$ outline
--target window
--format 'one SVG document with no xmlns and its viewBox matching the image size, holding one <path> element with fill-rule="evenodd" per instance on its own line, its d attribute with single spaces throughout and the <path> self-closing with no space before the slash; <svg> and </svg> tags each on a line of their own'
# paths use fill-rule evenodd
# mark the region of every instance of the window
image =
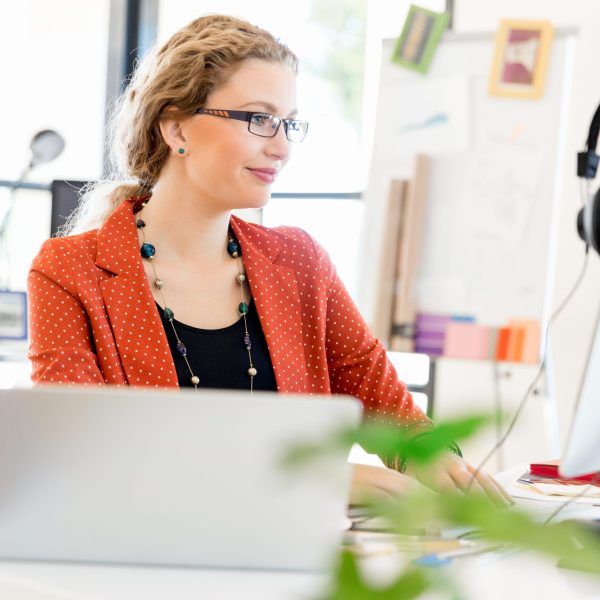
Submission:
<svg viewBox="0 0 600 600">
<path fill-rule="evenodd" d="M 274 193 L 291 193 L 356 192 L 363 189 L 367 164 L 361 153 L 361 135 L 364 53 L 367 5 L 366 0 L 310 0 L 283 5 L 279 0 L 221 0 L 217 1 L 181 0 L 175 3 L 164 0 L 160 3 L 158 39 L 164 41 L 179 28 L 200 15 L 215 12 L 235 15 L 267 29 L 291 48 L 301 60 L 298 82 L 298 118 L 310 121 L 310 127 L 306 140 L 293 146 L 293 157 L 272 188 Z M 344 282 L 352 294 L 355 288 L 355 262 L 362 215 L 362 203 L 358 199 L 274 198 L 263 211 L 263 223 L 268 226 L 284 224 L 303 227 L 328 250 Z"/>
<path fill-rule="evenodd" d="M 0 146 L 0 179 L 17 180 L 30 160 L 29 145 L 34 133 L 44 129 L 54 129 L 62 135 L 66 143 L 63 153 L 54 161 L 38 167 L 30 174 L 30 180 L 46 184 L 55 179 L 96 179 L 102 171 L 109 8 L 109 0 L 82 3 L 76 0 L 30 0 L 26 2 L 10 2 L 10 10 L 4 8 L 0 22 L 0 54 L 11 59 L 3 60 L 3 92 L 0 97 L 3 142 Z M 28 267 L 43 240 L 50 235 L 50 192 L 19 190 L 14 193 L 15 205 L 6 239 L 10 256 L 10 288 L 25 290 Z M 6 213 L 10 200 L 8 188 L 0 188 L 0 222 Z"/>
</svg>

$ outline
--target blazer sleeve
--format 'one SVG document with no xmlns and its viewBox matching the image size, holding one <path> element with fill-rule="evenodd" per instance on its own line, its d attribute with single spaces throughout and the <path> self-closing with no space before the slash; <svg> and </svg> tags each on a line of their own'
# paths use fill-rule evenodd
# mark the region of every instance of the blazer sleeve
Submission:
<svg viewBox="0 0 600 600">
<path fill-rule="evenodd" d="M 28 275 L 28 290 L 30 333 L 30 344 L 28 356 L 32 363 L 32 381 L 37 384 L 50 383 L 87 385 L 105 383 L 99 367 L 97 357 L 94 351 L 89 321 L 86 312 L 74 293 L 57 281 L 53 275 L 54 270 L 45 268 L 45 264 L 55 254 L 46 245 L 36 258 Z"/>
<path fill-rule="evenodd" d="M 430 427 L 431 423 L 425 414 L 416 406 L 410 393 L 404 383 L 400 381 L 394 368 L 388 359 L 385 348 L 370 330 L 340 279 L 326 251 L 317 243 L 313 241 L 317 253 L 322 280 L 327 291 L 326 306 L 326 344 L 327 360 L 332 393 L 350 394 L 358 398 L 363 402 L 367 418 L 372 418 L 387 424 L 396 424 L 418 430 Z"/>
</svg>

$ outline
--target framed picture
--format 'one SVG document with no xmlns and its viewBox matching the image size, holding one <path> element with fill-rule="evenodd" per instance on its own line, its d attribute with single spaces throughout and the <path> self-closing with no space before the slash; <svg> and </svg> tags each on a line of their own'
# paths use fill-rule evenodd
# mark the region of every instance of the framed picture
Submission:
<svg viewBox="0 0 600 600">
<path fill-rule="evenodd" d="M 0 291 L 0 340 L 26 340 L 28 335 L 27 318 L 27 297 L 26 292 L 8 291 Z"/>
<path fill-rule="evenodd" d="M 415 5 L 411 5 L 401 33 L 392 54 L 392 62 L 425 74 L 428 70 L 437 46 L 443 33 L 446 28 L 449 18 L 447 13 L 437 13 Z"/>
<path fill-rule="evenodd" d="M 489 94 L 495 96 L 535 99 L 540 98 L 543 94 L 549 55 L 549 51 L 553 35 L 553 29 L 551 23 L 547 21 L 524 21 L 502 20 L 496 36 L 496 43 L 492 69 L 489 82 Z"/>
</svg>

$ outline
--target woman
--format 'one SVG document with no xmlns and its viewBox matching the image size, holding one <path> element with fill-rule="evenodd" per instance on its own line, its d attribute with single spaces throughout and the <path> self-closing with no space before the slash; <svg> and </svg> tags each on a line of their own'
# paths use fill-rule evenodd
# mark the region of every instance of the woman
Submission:
<svg viewBox="0 0 600 600">
<path fill-rule="evenodd" d="M 303 140 L 308 124 L 296 118 L 296 56 L 267 32 L 232 17 L 210 16 L 198 18 L 173 36 L 164 46 L 144 59 L 122 98 L 116 114 L 113 149 L 119 176 L 137 182 L 117 185 L 107 197 L 102 188 L 88 193 L 70 226 L 70 236 L 48 240 L 34 261 L 29 277 L 32 377 L 36 383 L 106 384 L 167 387 L 220 387 L 312 393 L 348 393 L 363 401 L 367 414 L 407 425 L 429 425 L 387 359 L 383 345 L 372 336 L 341 283 L 325 251 L 304 232 L 293 228 L 267 229 L 230 216 L 233 209 L 262 207 L 268 201 L 271 184 L 290 158 L 291 144 Z M 397 495 L 410 481 L 396 471 L 356 466 L 352 499 L 368 490 Z M 448 455 L 428 483 L 435 488 L 468 488 L 472 468 L 458 457 Z M 500 503 L 507 503 L 504 493 L 490 477 L 480 473 L 475 484 Z"/>
</svg>

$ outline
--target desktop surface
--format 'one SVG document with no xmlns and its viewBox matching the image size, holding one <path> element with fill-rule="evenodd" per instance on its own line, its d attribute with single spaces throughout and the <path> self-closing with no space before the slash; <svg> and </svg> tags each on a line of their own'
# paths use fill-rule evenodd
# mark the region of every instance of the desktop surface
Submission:
<svg viewBox="0 0 600 600">
<path fill-rule="evenodd" d="M 0 597 L 22 600 L 172 600 L 195 600 L 200 597 L 223 600 L 304 600 L 323 597 L 332 586 L 332 573 L 322 573 L 261 569 L 226 569 L 74 564 L 65 562 L 0 561 Z M 530 599 L 533 594 L 546 600 L 600 600 L 600 577 L 558 568 L 555 561 L 527 552 L 511 553 L 490 553 L 458 557 L 437 571 L 440 577 L 448 576 L 464 600 L 483 600 Z M 406 564 L 406 556 L 387 549 L 375 548 L 360 559 L 361 574 L 385 587 Z M 499 475 L 498 479 L 507 486 L 523 472 L 522 464 Z M 453 590 L 446 586 L 447 595 L 439 594 L 436 598 L 456 597 Z"/>
</svg>

